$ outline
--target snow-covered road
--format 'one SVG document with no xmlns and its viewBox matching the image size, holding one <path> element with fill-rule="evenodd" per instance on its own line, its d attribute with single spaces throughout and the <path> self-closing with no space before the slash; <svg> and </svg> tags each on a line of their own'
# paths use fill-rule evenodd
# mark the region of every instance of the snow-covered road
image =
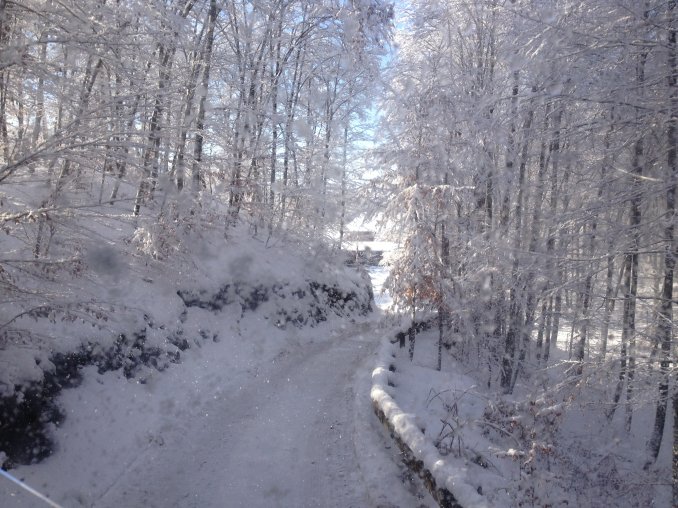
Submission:
<svg viewBox="0 0 678 508">
<path fill-rule="evenodd" d="M 220 340 L 191 348 L 182 354 L 182 363 L 163 372 L 147 371 L 145 379 L 126 379 L 120 371 L 99 374 L 95 367 L 84 368 L 82 385 L 62 392 L 58 399 L 68 418 L 54 430 L 56 453 L 40 464 L 18 467 L 13 473 L 64 507 L 199 507 L 203 508 L 242 507 L 428 507 L 436 504 L 412 483 L 394 445 L 374 415 L 370 401 L 371 375 L 381 337 L 395 332 L 386 330 L 383 315 L 378 311 L 356 323 L 348 319 L 331 320 L 316 327 L 277 329 L 253 313 L 240 320 L 238 309 L 216 313 L 198 309 L 193 318 L 208 329 L 220 329 Z M 0 507 L 41 508 L 44 503 L 6 480 L 0 481 Z"/>
<path fill-rule="evenodd" d="M 199 414 L 175 428 L 163 433 L 162 442 L 148 448 L 94 505 L 99 507 L 142 506 L 173 507 L 322 507 L 415 506 L 421 504 L 404 487 L 399 478 L 401 471 L 370 413 L 367 392 L 369 362 L 377 345 L 372 323 L 344 331 L 332 340 L 299 346 L 299 350 L 280 355 L 274 361 L 259 367 L 251 381 L 233 393 L 225 393 Z"/>
</svg>

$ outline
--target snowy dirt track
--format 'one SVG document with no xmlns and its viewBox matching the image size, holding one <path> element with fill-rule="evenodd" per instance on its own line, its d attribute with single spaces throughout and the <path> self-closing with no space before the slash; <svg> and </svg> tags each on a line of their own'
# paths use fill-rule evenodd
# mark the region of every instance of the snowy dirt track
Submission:
<svg viewBox="0 0 678 508">
<path fill-rule="evenodd" d="M 413 497 L 398 478 L 400 470 L 387 442 L 379 436 L 375 418 L 369 412 L 366 386 L 370 360 L 377 345 L 369 323 L 342 332 L 332 340 L 308 344 L 281 354 L 273 361 L 259 366 L 248 383 L 215 399 L 210 407 L 201 406 L 201 412 L 165 430 L 158 442 L 144 450 L 133 463 L 93 504 L 98 507 L 144 506 L 155 507 L 322 507 L 419 506 L 421 502 Z"/>
</svg>

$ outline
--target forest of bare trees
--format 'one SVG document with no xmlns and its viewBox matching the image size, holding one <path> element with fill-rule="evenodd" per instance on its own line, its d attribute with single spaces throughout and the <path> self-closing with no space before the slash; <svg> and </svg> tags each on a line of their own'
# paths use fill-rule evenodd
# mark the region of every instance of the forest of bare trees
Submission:
<svg viewBox="0 0 678 508">
<path fill-rule="evenodd" d="M 635 451 L 644 457 L 645 468 L 652 468 L 662 447 L 672 446 L 662 441 L 667 425 L 678 431 L 668 414 L 670 393 L 676 398 L 673 323 L 676 204 L 676 120 L 678 113 L 676 50 L 676 2 L 609 0 L 573 2 L 431 0 L 413 3 L 406 17 L 407 28 L 396 41 L 400 54 L 391 68 L 390 92 L 386 101 L 384 146 L 380 154 L 390 171 L 383 184 L 390 196 L 389 217 L 403 226 L 404 252 L 396 259 L 390 282 L 402 310 L 438 312 L 441 343 L 458 334 L 457 355 L 479 368 L 485 384 L 509 395 L 520 384 L 538 388 L 558 366 L 564 371 L 557 388 L 572 396 L 584 388 L 596 393 L 594 403 L 608 421 L 620 421 L 647 443 L 647 449 Z M 636 426 L 637 409 L 650 405 L 652 416 Z M 673 474 L 674 496 L 678 496 L 678 458 L 674 450 Z M 678 397 L 673 405 L 678 424 Z"/>
<path fill-rule="evenodd" d="M 149 4 L 142 2 L 3 2 L 0 6 L 2 64 L 0 114 L 3 184 L 40 180 L 49 190 L 30 211 L 40 228 L 32 237 L 36 258 L 50 251 L 48 228 L 53 226 L 64 198 L 87 207 L 126 199 L 134 216 L 167 216 L 186 187 L 196 203 L 206 194 L 228 203 L 232 222 L 247 214 L 253 222 L 273 228 L 299 223 L 322 231 L 325 200 L 308 197 L 334 192 L 342 171 L 339 146 L 354 117 L 365 108 L 364 100 L 377 74 L 377 60 L 388 32 L 392 9 L 378 2 L 226 2 L 189 0 Z M 309 211 L 320 218 L 309 221 Z"/>
<path fill-rule="evenodd" d="M 264 239 L 289 233 L 305 241 L 327 240 L 343 228 L 353 153 L 350 147 L 377 80 L 379 60 L 390 37 L 393 9 L 379 0 L 313 2 L 292 0 L 172 0 L 152 2 L 129 0 L 1 0 L 0 5 L 0 197 L 3 243 L 0 276 L 4 298 L 0 344 L 22 334 L 11 325 L 21 316 L 81 305 L 82 295 L 68 295 L 57 285 L 47 291 L 44 285 L 55 272 L 83 275 L 92 246 L 132 245 L 130 251 L 164 261 L 181 250 L 189 232 L 205 228 L 221 230 L 227 238 L 231 228 L 243 224 Z"/>
<path fill-rule="evenodd" d="M 438 370 L 445 347 L 472 369 L 483 387 L 511 401 L 530 394 L 533 405 L 560 415 L 563 403 L 591 416 L 589 420 L 644 442 L 636 469 L 644 482 L 658 469 L 663 450 L 671 450 L 674 505 L 678 503 L 678 396 L 674 329 L 678 100 L 678 11 L 675 0 L 425 0 L 393 3 L 377 0 L 0 0 L 0 219 L 3 245 L 0 261 L 0 348 L 38 340 L 24 326 L 25 317 L 103 319 L 111 307 L 62 281 L 85 276 L 90 264 L 116 271 L 117 256 L 95 247 L 110 245 L 127 254 L 162 262 L 177 256 L 198 230 L 218 231 L 227 239 L 236 227 L 246 228 L 263 242 L 289 234 L 308 243 L 343 241 L 358 168 L 354 149 L 370 131 L 360 128 L 363 121 L 381 120 L 372 160 L 380 177 L 366 190 L 373 204 L 387 202 L 384 223 L 402 247 L 394 257 L 389 284 L 397 310 L 418 319 L 434 316 L 439 331 Z M 415 354 L 416 332 L 412 326 L 409 355 Z M 380 84 L 386 89 L 381 102 L 374 99 Z M 614 465 L 633 462 L 621 453 Z"/>
</svg>

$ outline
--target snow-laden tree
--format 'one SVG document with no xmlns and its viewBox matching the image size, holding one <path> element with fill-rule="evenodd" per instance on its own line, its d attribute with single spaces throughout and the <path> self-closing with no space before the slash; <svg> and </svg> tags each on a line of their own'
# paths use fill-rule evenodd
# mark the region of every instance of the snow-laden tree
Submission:
<svg viewBox="0 0 678 508">
<path fill-rule="evenodd" d="M 40 284 L 56 272 L 81 277 L 94 262 L 88 252 L 109 247 L 167 262 L 193 248 L 202 230 L 218 229 L 228 235 L 231 227 L 244 224 L 265 235 L 291 235 L 309 242 L 327 242 L 330 231 L 339 230 L 348 184 L 343 176 L 353 152 L 351 134 L 374 93 L 380 58 L 391 36 L 392 4 L 379 0 L 270 0 L 66 1 L 28 0 L 20 2 L 0 2 L 0 203 L 5 237 L 0 276 L 8 297 L 0 310 L 1 332 L 6 341 L 16 317 L 30 312 L 84 305 L 87 296 L 60 290 L 56 281 L 52 291 L 39 291 Z"/>
<path fill-rule="evenodd" d="M 427 0 L 410 4 L 396 38 L 398 52 L 390 70 L 390 94 L 385 98 L 384 143 L 380 149 L 391 193 L 391 218 L 397 222 L 406 210 L 415 210 L 399 228 L 407 239 L 395 266 L 412 265 L 420 274 L 401 270 L 403 280 L 448 279 L 453 290 L 442 293 L 455 328 L 464 334 L 454 342 L 475 345 L 456 352 L 477 364 L 490 384 L 497 383 L 503 392 L 512 392 L 518 383 L 528 387 L 547 374 L 536 369 L 557 363 L 573 387 L 598 382 L 605 386 L 606 416 L 631 431 L 638 425 L 633 414 L 648 400 L 657 407 L 654 427 L 640 430 L 650 443 L 649 457 L 654 461 L 662 445 L 660 435 L 670 394 L 676 390 L 667 376 L 674 371 L 675 341 L 671 318 L 675 241 L 674 181 L 675 151 L 675 3 L 604 0 L 596 2 L 549 2 L 478 0 Z M 446 236 L 451 247 L 444 276 L 428 259 L 436 259 Z M 423 186 L 450 188 L 441 206 Z M 392 286 L 401 299 L 411 292 L 412 283 Z M 417 309 L 438 311 L 439 302 L 420 300 Z M 439 225 L 433 226 L 431 210 L 440 208 Z M 430 241 L 420 241 L 422 227 Z M 426 217 L 422 226 L 411 217 Z"/>
</svg>

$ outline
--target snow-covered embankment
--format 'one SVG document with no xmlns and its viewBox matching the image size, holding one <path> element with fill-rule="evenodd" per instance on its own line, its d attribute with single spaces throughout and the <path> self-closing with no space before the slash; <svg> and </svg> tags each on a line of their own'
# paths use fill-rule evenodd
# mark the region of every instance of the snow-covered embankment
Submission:
<svg viewBox="0 0 678 508">
<path fill-rule="evenodd" d="M 413 472 L 420 476 L 436 501 L 444 508 L 458 508 L 485 507 L 489 505 L 472 484 L 466 480 L 466 472 L 455 465 L 449 463 L 442 457 L 430 439 L 425 436 L 423 422 L 415 414 L 403 412 L 392 396 L 391 390 L 394 386 L 390 378 L 395 369 L 395 346 L 391 341 L 391 336 L 387 336 L 382 339 L 382 343 L 376 365 L 372 375 L 371 399 L 377 416 L 393 436 L 403 454 L 403 459 Z"/>
</svg>

